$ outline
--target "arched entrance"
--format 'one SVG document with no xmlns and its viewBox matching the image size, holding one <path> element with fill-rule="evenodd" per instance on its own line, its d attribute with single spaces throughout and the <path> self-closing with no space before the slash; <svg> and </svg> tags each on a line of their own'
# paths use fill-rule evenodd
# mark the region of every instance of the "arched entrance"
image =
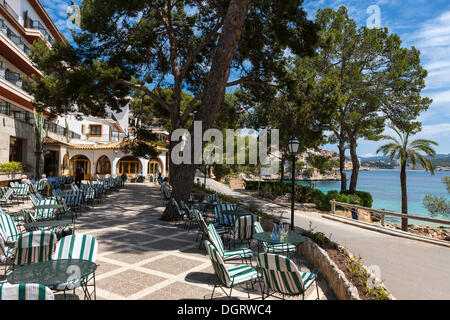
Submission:
<svg viewBox="0 0 450 320">
<path fill-rule="evenodd" d="M 140 161 L 136 157 L 132 156 L 125 156 L 119 160 L 117 165 L 116 172 L 117 175 L 122 175 L 123 173 L 128 174 L 136 174 L 140 173 L 142 169 L 142 165 Z"/>
<path fill-rule="evenodd" d="M 84 172 L 84 180 L 89 180 L 90 178 L 90 163 L 89 159 L 85 156 L 81 155 L 77 155 L 73 157 L 72 156 L 70 163 L 69 174 L 73 176 L 75 176 L 75 170 L 78 166 L 79 165 L 83 168 Z"/>
<path fill-rule="evenodd" d="M 108 157 L 104 155 L 98 159 L 96 167 L 96 173 L 100 175 L 112 174 L 111 173 L 111 163 Z"/>
<path fill-rule="evenodd" d="M 148 172 L 147 172 L 149 175 L 152 174 L 156 177 L 159 172 L 162 172 L 162 162 L 158 159 L 152 159 L 154 160 L 150 160 L 148 164 Z"/>
</svg>

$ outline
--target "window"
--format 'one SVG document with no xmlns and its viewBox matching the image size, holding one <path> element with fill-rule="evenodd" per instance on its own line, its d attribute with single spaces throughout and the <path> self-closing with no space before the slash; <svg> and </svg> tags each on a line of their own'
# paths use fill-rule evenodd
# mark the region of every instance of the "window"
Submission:
<svg viewBox="0 0 450 320">
<path fill-rule="evenodd" d="M 111 165 L 109 160 L 108 157 L 104 156 L 102 156 L 97 162 L 97 174 L 110 174 L 111 172 Z"/>
<path fill-rule="evenodd" d="M 161 172 L 161 166 L 160 161 L 156 160 L 150 160 L 148 166 L 148 174 L 158 174 L 156 173 Z"/>
<path fill-rule="evenodd" d="M 134 157 L 130 156 L 126 156 L 119 161 L 118 166 L 118 174 L 124 174 L 122 173 L 131 174 L 135 174 L 139 173 L 140 163 L 138 159 Z"/>
<path fill-rule="evenodd" d="M 90 135 L 93 136 L 101 136 L 102 134 L 102 126 L 100 125 L 90 125 L 89 127 L 90 131 Z"/>
</svg>

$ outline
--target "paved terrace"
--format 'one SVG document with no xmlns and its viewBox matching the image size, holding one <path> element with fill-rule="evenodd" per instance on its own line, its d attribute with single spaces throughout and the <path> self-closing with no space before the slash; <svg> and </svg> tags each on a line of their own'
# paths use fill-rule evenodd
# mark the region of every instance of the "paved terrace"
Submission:
<svg viewBox="0 0 450 320">
<path fill-rule="evenodd" d="M 152 184 L 128 183 L 125 188 L 110 194 L 94 207 L 81 212 L 77 220 L 76 234 L 89 234 L 95 236 L 99 243 L 97 262 L 99 266 L 96 272 L 97 299 L 132 300 L 146 300 L 209 299 L 216 279 L 209 257 L 203 251 L 198 249 L 198 242 L 194 242 L 198 231 L 187 233 L 182 224 L 158 220 L 163 212 L 166 204 L 162 199 L 159 186 Z M 319 280 L 320 299 L 335 299 L 324 280 Z M 232 298 L 248 299 L 247 292 L 244 285 L 233 290 Z M 316 290 L 314 285 L 308 289 L 305 299 L 316 299 Z M 251 299 L 261 299 L 260 288 L 258 284 L 251 292 Z M 226 298 L 219 288 L 215 290 L 214 299 Z M 18 208 L 11 207 L 8 211 L 14 211 Z M 302 271 L 307 271 L 306 267 L 302 265 Z M 29 201 L 24 206 L 31 206 Z M 257 265 L 254 258 L 252 264 Z"/>
<path fill-rule="evenodd" d="M 315 230 L 330 235 L 332 240 L 341 244 L 356 256 L 360 255 L 364 264 L 368 266 L 374 265 L 379 266 L 381 273 L 380 277 L 384 282 L 388 290 L 398 299 L 450 299 L 450 248 L 398 237 L 364 229 L 323 218 L 321 213 L 295 210 L 295 225 L 307 230 L 311 221 Z M 283 207 L 272 203 L 255 198 L 246 193 L 230 189 L 225 185 L 211 179 L 207 179 L 207 187 L 221 193 L 230 195 L 246 203 L 252 203 L 258 205 L 263 210 L 278 216 L 284 211 L 283 218 L 286 222 L 290 222 L 290 208 Z M 197 174 L 203 184 L 203 174 Z"/>
</svg>

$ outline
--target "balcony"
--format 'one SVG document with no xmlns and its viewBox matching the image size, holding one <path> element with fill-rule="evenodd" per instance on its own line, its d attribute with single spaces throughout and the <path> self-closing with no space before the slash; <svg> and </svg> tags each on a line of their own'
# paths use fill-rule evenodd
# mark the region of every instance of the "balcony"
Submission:
<svg viewBox="0 0 450 320">
<path fill-rule="evenodd" d="M 28 20 L 26 23 L 25 27 L 28 28 L 39 30 L 43 35 L 46 40 L 48 40 L 52 46 L 55 42 L 54 38 L 53 38 L 49 32 L 40 21 L 36 20 Z"/>
<path fill-rule="evenodd" d="M 11 41 L 23 51 L 26 53 L 30 52 L 30 48 L 23 42 L 22 37 L 16 35 L 4 22 L 4 20 L 0 19 L 0 31 L 4 33 Z"/>
<path fill-rule="evenodd" d="M 0 5 L 4 7 L 16 20 L 19 20 L 19 16 L 9 5 L 6 1 L 7 0 L 0 0 Z"/>
<path fill-rule="evenodd" d="M 31 112 L 20 111 L 11 109 L 13 105 L 5 101 L 0 100 L 0 114 L 6 115 L 12 117 L 16 120 L 34 126 L 35 121 L 34 116 Z M 53 123 L 45 121 L 43 126 L 49 131 L 55 133 L 61 136 L 65 136 L 67 129 L 63 127 Z M 81 139 L 80 135 L 72 131 L 69 131 L 70 137 L 73 139 Z"/>
</svg>

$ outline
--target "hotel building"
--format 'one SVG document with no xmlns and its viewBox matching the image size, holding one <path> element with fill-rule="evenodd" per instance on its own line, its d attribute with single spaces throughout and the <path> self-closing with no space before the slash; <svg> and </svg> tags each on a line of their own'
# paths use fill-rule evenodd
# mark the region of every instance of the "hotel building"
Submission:
<svg viewBox="0 0 450 320">
<path fill-rule="evenodd" d="M 33 98 L 24 89 L 23 79 L 42 76 L 42 72 L 38 70 L 27 55 L 33 42 L 43 38 L 50 46 L 56 42 L 68 42 L 58 29 L 39 0 L 0 0 L 0 163 L 15 161 L 35 165 L 35 135 L 34 131 Z M 73 169 L 80 163 L 85 167 L 86 179 L 106 174 L 137 174 L 142 172 L 146 175 L 160 173 L 167 176 L 167 149 L 159 148 L 160 155 L 157 159 L 149 160 L 136 158 L 120 149 L 121 140 L 128 137 L 130 118 L 129 110 L 127 106 L 121 113 L 108 112 L 108 119 L 84 117 L 82 121 L 76 119 L 75 114 L 62 116 L 44 123 L 47 130 L 42 172 L 54 171 L 56 175 L 73 174 Z M 0 175 L 0 183 L 5 184 L 8 179 Z M 67 141 L 66 136 L 71 138 Z"/>
</svg>

